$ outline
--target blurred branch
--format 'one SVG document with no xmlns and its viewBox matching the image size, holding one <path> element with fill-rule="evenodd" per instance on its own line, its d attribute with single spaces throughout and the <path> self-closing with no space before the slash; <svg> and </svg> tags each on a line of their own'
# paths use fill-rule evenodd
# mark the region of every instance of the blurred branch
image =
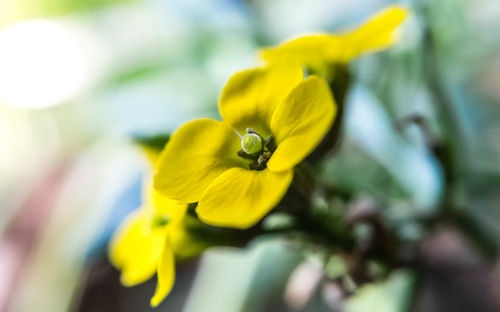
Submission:
<svg viewBox="0 0 500 312">
<path fill-rule="evenodd" d="M 436 101 L 441 123 L 444 129 L 445 138 L 437 142 L 432 139 L 430 147 L 432 152 L 441 165 L 444 173 L 444 191 L 440 213 L 435 221 L 440 222 L 444 220 L 453 221 L 465 231 L 485 255 L 492 257 L 498 253 L 498 245 L 485 231 L 480 219 L 470 213 L 474 210 L 469 207 L 464 209 L 463 204 L 457 202 L 456 192 L 463 191 L 461 187 L 470 171 L 467 159 L 468 150 L 463 128 L 452 98 L 447 90 L 444 80 L 441 74 L 436 48 L 436 40 L 432 31 L 428 26 L 424 26 L 423 52 L 423 62 L 425 70 L 425 80 Z M 428 17 L 430 13 L 429 3 L 423 8 L 423 14 Z M 420 121 L 421 128 L 425 128 L 425 122 Z"/>
</svg>

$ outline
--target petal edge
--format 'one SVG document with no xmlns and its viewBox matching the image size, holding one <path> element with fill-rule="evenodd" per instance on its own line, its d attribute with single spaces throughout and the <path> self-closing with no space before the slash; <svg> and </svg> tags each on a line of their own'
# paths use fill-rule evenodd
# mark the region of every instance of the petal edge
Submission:
<svg viewBox="0 0 500 312">
<path fill-rule="evenodd" d="M 326 82 L 322 79 L 316 76 L 310 76 L 289 93 L 276 110 L 271 123 L 271 128 L 276 137 L 278 143 L 278 147 L 267 164 L 269 169 L 276 172 L 291 169 L 311 153 L 328 131 L 335 117 L 337 108 L 330 90 Z"/>
<path fill-rule="evenodd" d="M 203 195 L 196 210 L 200 219 L 205 223 L 216 226 L 237 228 L 244 229 L 254 225 L 271 210 L 276 206 L 285 194 L 293 178 L 293 170 L 290 170 L 277 173 L 266 169 L 260 171 L 237 168 L 233 168 L 224 173 L 212 182 Z"/>
<path fill-rule="evenodd" d="M 208 185 L 218 176 L 229 168 L 243 165 L 237 157 L 237 153 L 240 148 L 238 135 L 226 123 L 206 118 L 192 121 L 185 124 L 175 132 L 161 155 L 156 173 L 153 178 L 155 190 L 168 197 L 181 203 L 188 203 L 197 202 Z"/>
</svg>

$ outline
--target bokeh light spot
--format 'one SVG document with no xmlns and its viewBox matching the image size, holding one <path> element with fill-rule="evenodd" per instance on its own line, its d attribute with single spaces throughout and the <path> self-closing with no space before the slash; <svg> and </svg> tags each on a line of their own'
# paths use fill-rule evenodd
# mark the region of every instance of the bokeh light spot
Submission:
<svg viewBox="0 0 500 312">
<path fill-rule="evenodd" d="M 0 103 L 19 108 L 42 108 L 60 104 L 77 94 L 83 86 L 85 79 L 85 68 L 82 53 L 78 43 L 60 23 L 50 20 L 29 20 L 10 25 L 0 32 Z"/>
</svg>

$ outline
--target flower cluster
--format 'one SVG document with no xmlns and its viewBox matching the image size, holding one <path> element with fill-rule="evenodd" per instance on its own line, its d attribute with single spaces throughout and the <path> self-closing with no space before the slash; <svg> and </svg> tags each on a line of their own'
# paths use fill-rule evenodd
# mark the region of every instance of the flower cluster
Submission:
<svg viewBox="0 0 500 312">
<path fill-rule="evenodd" d="M 256 225 L 284 198 L 294 178 L 294 168 L 302 163 L 315 149 L 332 127 L 337 113 L 337 105 L 331 90 L 331 80 L 336 64 L 344 64 L 361 54 L 379 50 L 388 46 L 395 40 L 395 30 L 406 17 L 407 11 L 400 7 L 390 7 L 356 30 L 341 35 L 319 34 L 301 37 L 272 48 L 261 50 L 261 57 L 266 62 L 264 66 L 239 72 L 231 77 L 222 91 L 218 106 L 222 121 L 204 118 L 186 123 L 174 133 L 155 163 L 154 183 L 147 181 L 143 206 L 126 220 L 115 236 L 110 249 L 110 256 L 114 265 L 122 270 L 123 285 L 134 285 L 144 281 L 157 272 L 158 278 L 157 291 L 151 302 L 154 307 L 168 294 L 173 284 L 175 259 L 191 256 L 202 251 L 208 244 L 197 240 L 186 231 L 186 219 L 193 218 L 213 227 L 247 229 Z M 193 203 L 197 206 L 192 214 L 186 213 L 188 205 Z"/>
<path fill-rule="evenodd" d="M 188 206 L 165 197 L 154 190 L 151 179 L 146 179 L 143 191 L 143 205 L 136 211 L 130 214 L 115 234 L 111 243 L 109 252 L 111 262 L 122 271 L 121 278 L 122 285 L 133 286 L 148 280 L 156 273 L 158 280 L 156 292 L 151 301 L 151 306 L 157 306 L 170 291 L 173 285 L 175 273 L 175 258 L 180 259 L 188 258 L 201 252 L 206 246 L 202 241 L 194 239 L 189 232 L 189 228 L 193 221 L 186 213 Z M 158 156 L 155 150 L 144 149 L 155 169 Z"/>
</svg>

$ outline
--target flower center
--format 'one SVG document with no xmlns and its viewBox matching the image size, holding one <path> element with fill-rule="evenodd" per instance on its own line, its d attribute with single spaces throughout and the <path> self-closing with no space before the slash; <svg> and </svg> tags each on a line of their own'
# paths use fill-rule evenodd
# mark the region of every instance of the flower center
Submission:
<svg viewBox="0 0 500 312">
<path fill-rule="evenodd" d="M 250 128 L 247 128 L 247 133 L 241 138 L 241 142 L 242 150 L 238 151 L 238 156 L 247 159 L 254 161 L 248 166 L 252 170 L 262 170 L 266 168 L 267 161 L 269 160 L 276 148 L 274 137 L 270 136 L 265 140 L 254 130 Z"/>
<path fill-rule="evenodd" d="M 254 133 L 246 133 L 248 134 L 244 135 L 241 141 L 241 145 L 244 152 L 248 154 L 255 154 L 261 152 L 263 147 L 262 140 L 260 136 L 258 134 Z"/>
<path fill-rule="evenodd" d="M 165 214 L 157 214 L 153 217 L 151 225 L 153 229 L 154 228 L 160 228 L 166 226 L 170 221 L 170 216 Z"/>
</svg>

